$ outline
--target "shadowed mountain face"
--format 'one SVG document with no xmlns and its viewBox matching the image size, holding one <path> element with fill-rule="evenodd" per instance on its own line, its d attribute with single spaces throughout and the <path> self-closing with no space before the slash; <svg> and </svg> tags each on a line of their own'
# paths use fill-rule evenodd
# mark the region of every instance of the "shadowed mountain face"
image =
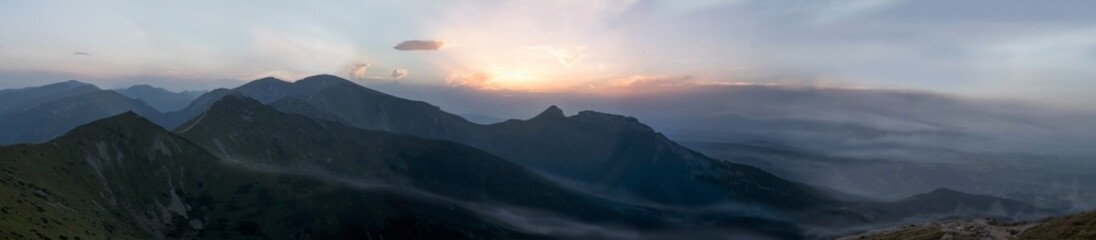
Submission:
<svg viewBox="0 0 1096 240">
<path fill-rule="evenodd" d="M 405 135 L 351 128 L 335 122 L 319 121 L 304 116 L 285 114 L 249 98 L 230 95 L 215 104 L 205 113 L 177 129 L 177 133 L 228 159 L 289 171 L 324 175 L 344 180 L 372 184 L 390 184 L 406 188 L 418 189 L 450 198 L 489 205 L 508 206 L 556 215 L 557 219 L 583 224 L 614 225 L 628 229 L 639 229 L 644 233 L 693 229 L 716 228 L 725 231 L 756 232 L 762 235 L 794 236 L 796 231 L 793 226 L 751 214 L 728 214 L 680 212 L 672 209 L 659 209 L 623 203 L 570 190 L 518 165 L 478 149 L 447 141 L 426 139 Z M 538 217 L 534 214 L 517 217 L 522 222 Z"/>
<path fill-rule="evenodd" d="M 179 126 L 172 134 L 131 112 L 89 124 L 45 144 L 0 147 L 0 190 L 17 202 L 1 202 L 0 229 L 22 235 L 109 236 L 135 238 L 371 238 L 525 238 L 536 237 L 675 238 L 698 232 L 720 236 L 736 234 L 782 238 L 829 237 L 848 232 L 862 224 L 890 224 L 947 217 L 982 216 L 1024 216 L 1043 213 L 1024 203 L 942 189 L 892 202 L 865 201 L 854 197 L 836 198 L 833 192 L 790 181 L 753 167 L 710 158 L 675 143 L 633 117 L 585 111 L 569 116 L 554 105 L 529 120 L 512 120 L 490 125 L 474 124 L 431 105 L 390 96 L 326 74 L 291 83 L 265 78 L 233 90 L 216 90 L 203 95 L 181 110 L 163 115 L 141 102 L 110 91 L 97 91 L 34 105 L 40 119 L 81 119 L 57 110 L 94 113 L 142 109 L 161 126 Z M 24 128 L 35 129 L 33 122 L 24 122 Z M 246 97 L 257 96 L 269 105 Z M 99 105 L 119 107 L 100 110 Z"/>
<path fill-rule="evenodd" d="M 679 145 L 634 118 L 588 111 L 567 117 L 561 109 L 553 106 L 530 120 L 513 120 L 491 125 L 473 124 L 425 103 L 406 100 L 373 91 L 334 76 L 320 75 L 293 83 L 264 79 L 240 88 L 242 94 L 265 97 L 278 110 L 342 123 L 364 129 L 378 129 L 430 138 L 451 140 L 479 148 L 537 171 L 594 192 L 636 201 L 685 206 L 701 206 L 724 203 L 746 203 L 785 209 L 806 209 L 831 207 L 840 205 L 817 189 L 783 179 L 753 167 L 713 159 Z M 404 132 L 400 124 L 408 126 L 424 124 L 437 131 L 416 130 Z M 369 116 L 370 120 L 350 121 L 350 116 Z M 887 215 L 908 216 L 904 213 Z M 277 95 L 287 96 L 276 100 Z M 397 105 L 403 108 L 388 108 Z"/>
<path fill-rule="evenodd" d="M 136 85 L 123 89 L 115 89 L 114 91 L 131 98 L 139 99 L 147 103 L 154 108 L 161 112 L 171 112 L 180 110 L 188 106 L 194 100 L 205 92 L 185 91 L 187 92 L 172 92 L 165 89 L 155 87 L 147 85 Z"/>
<path fill-rule="evenodd" d="M 0 115 L 0 145 L 18 143 L 31 143 L 42 142 L 61 135 L 73 128 L 80 125 L 128 111 L 132 111 L 144 116 L 148 116 L 161 123 L 161 113 L 139 100 L 132 99 L 112 91 L 104 90 L 97 90 L 69 97 L 60 98 L 23 106 L 16 111 L 11 111 Z"/>
<path fill-rule="evenodd" d="M 1010 216 L 1042 213 L 1027 205 L 998 213 L 994 205 L 1013 202 L 996 198 L 966 198 L 966 193 L 939 198 L 933 203 L 918 197 L 895 202 L 841 202 L 815 188 L 788 181 L 753 167 L 713 159 L 678 145 L 634 118 L 588 111 L 567 117 L 561 109 L 553 106 L 529 120 L 514 120 L 488 125 L 473 124 L 424 103 L 401 99 L 373 91 L 333 76 L 317 76 L 293 83 L 267 84 L 282 87 L 277 91 L 292 94 L 269 103 L 278 110 L 342 123 L 365 129 L 380 129 L 430 138 L 451 140 L 479 148 L 587 191 L 636 202 L 695 207 L 731 203 L 785 210 L 789 212 L 833 214 L 805 221 L 811 224 L 835 226 L 871 222 L 896 222 L 916 218 L 976 215 Z M 387 108 L 375 102 L 406 104 L 411 120 L 397 121 L 384 119 L 395 114 L 396 108 Z M 402 132 L 391 126 L 405 123 L 424 123 L 439 131 L 421 131 Z M 937 204 L 943 209 L 908 210 L 918 204 Z M 371 116 L 372 120 L 354 122 L 346 120 L 348 115 Z M 336 94 L 346 101 L 334 101 L 326 94 Z M 970 205 L 966 210 L 956 205 Z M 1003 204 L 1006 209 L 1013 205 Z"/>
<path fill-rule="evenodd" d="M 976 213 L 981 212 L 1000 212 L 1000 215 L 1007 216 L 1025 214 L 1034 214 L 1039 213 L 1039 210 L 1028 204 L 1013 200 L 1002 199 L 994 197 L 982 195 L 973 195 L 946 188 L 939 188 L 930 192 L 921 194 L 915 195 L 903 200 L 890 203 L 888 210 L 897 212 L 904 211 L 910 211 L 912 216 L 918 213 L 923 213 L 944 212 L 953 211 L 958 212 L 967 211 Z"/>
<path fill-rule="evenodd" d="M 249 98 L 229 95 L 217 102 L 204 114 L 178 128 L 177 133 L 228 159 L 268 167 L 330 176 L 343 179 L 372 183 L 401 185 L 421 189 L 457 199 L 472 201 L 494 201 L 522 207 L 539 209 L 594 220 L 623 219 L 622 214 L 596 203 L 607 202 L 566 190 L 524 168 L 480 150 L 451 142 L 352 128 L 333 122 L 318 121 L 307 117 L 283 113 Z"/>
<path fill-rule="evenodd" d="M 236 89 L 242 94 L 268 101 L 279 110 L 338 122 L 362 129 L 381 130 L 423 137 L 456 141 L 478 147 L 539 171 L 589 186 L 595 191 L 663 204 L 680 205 L 707 205 L 728 202 L 757 203 L 785 208 L 792 208 L 816 205 L 826 202 L 807 188 L 780 179 L 751 167 L 729 164 L 707 158 L 679 146 L 634 119 L 586 111 L 575 117 L 565 117 L 558 108 L 530 121 L 514 121 L 487 126 L 477 125 L 425 103 L 402 99 L 368 89 L 340 78 L 328 75 L 320 75 L 290 83 L 271 78 L 258 80 Z M 162 115 L 137 100 L 129 99 L 110 91 L 84 96 L 90 99 L 74 99 L 41 106 L 31 114 L 13 118 L 22 122 L 8 124 L 13 142 L 44 141 L 82 123 L 128 110 L 134 110 L 164 126 L 173 127 L 187 119 L 196 117 L 217 99 L 231 92 L 218 90 L 200 97 L 184 110 Z M 45 133 L 17 133 L 31 128 Z M 42 122 L 56 124 L 49 127 L 34 127 Z"/>
<path fill-rule="evenodd" d="M 225 96 L 232 94 L 239 94 L 227 89 L 216 89 L 199 96 L 186 107 L 178 111 L 167 113 L 165 117 L 165 123 L 160 125 L 167 129 L 173 129 L 194 118 L 208 110 L 213 104 Z"/>
<path fill-rule="evenodd" d="M 858 205 L 847 207 L 863 214 L 869 222 L 876 222 L 894 216 L 921 218 L 927 219 L 936 218 L 972 217 L 1027 218 L 1045 216 L 1051 214 L 1051 212 L 1039 209 L 1029 204 L 1018 201 L 989 196 L 969 194 L 946 188 L 939 188 L 929 192 L 915 195 L 900 200 L 889 202 L 866 202 Z"/>
<path fill-rule="evenodd" d="M 827 204 L 828 200 L 810 187 L 787 181 L 755 168 L 712 159 L 680 146 L 633 118 L 587 111 L 568 117 L 564 116 L 561 110 L 553 106 L 530 120 L 513 120 L 483 127 L 488 143 L 479 145 L 485 149 L 491 149 L 501 156 L 560 177 L 588 184 L 604 191 L 674 205 L 707 205 L 726 201 L 774 206 L 780 208 L 810 208 Z"/>
<path fill-rule="evenodd" d="M 36 87 L 32 87 L 17 89 L 12 89 L 0 90 L 0 114 L 17 111 L 34 106 L 38 104 L 64 98 L 85 94 L 100 90 L 99 88 L 93 85 L 72 80 L 63 82 Z"/>
<path fill-rule="evenodd" d="M 345 239 L 396 238 L 427 239 L 577 237 L 635 238 L 645 234 L 668 237 L 695 229 L 780 238 L 802 238 L 793 225 L 756 218 L 728 216 L 712 216 L 680 222 L 681 216 L 587 197 L 557 187 L 533 173 L 498 158 L 483 156 L 483 152 L 453 143 L 359 130 L 292 116 L 263 123 L 261 118 L 279 113 L 256 103 L 230 97 L 214 106 L 208 114 L 179 130 L 201 132 L 203 121 L 237 127 L 226 116 L 239 119 L 252 118 L 255 128 L 227 133 L 227 142 L 280 144 L 278 140 L 240 134 L 269 129 L 272 137 L 295 131 L 317 131 L 329 133 L 286 143 L 333 151 L 328 157 L 318 150 L 308 152 L 326 160 L 291 154 L 292 149 L 267 148 L 278 153 L 246 152 L 248 146 L 271 146 L 246 144 L 223 148 L 230 160 L 224 161 L 188 140 L 169 133 L 136 114 L 128 113 L 79 127 L 61 137 L 44 144 L 0 147 L 0 192 L 15 202 L 3 201 L 0 222 L 4 233 L 19 237 L 93 238 L 104 237 L 131 238 L 306 238 Z M 347 144 L 364 148 L 324 148 L 307 144 L 311 142 L 336 146 Z M 248 155 L 270 159 L 254 162 L 235 161 Z M 329 176 L 309 172 L 306 166 L 333 174 Z M 361 143 L 347 143 L 345 136 Z M 303 167 L 291 170 L 277 166 Z M 322 164 L 338 164 L 324 169 Z"/>
<path fill-rule="evenodd" d="M 164 130 L 133 113 L 127 113 L 77 128 L 64 136 L 44 144 L 0 147 L 0 192 L 6 198 L 0 206 L 0 227 L 5 237 L 66 239 L 72 237 L 145 239 L 156 238 L 322 238 L 326 239 L 411 238 L 446 239 L 481 238 L 528 238 L 532 236 L 509 231 L 506 223 L 491 220 L 452 202 L 401 193 L 392 189 L 370 189 L 294 174 L 255 170 L 221 161 L 201 148 Z"/>
<path fill-rule="evenodd" d="M 471 128 L 476 125 L 466 121 L 458 116 L 444 112 L 437 107 L 424 102 L 414 101 L 399 98 L 363 87 L 347 80 L 331 75 L 317 75 L 291 83 L 272 78 L 259 79 L 233 90 L 286 112 L 303 114 L 312 113 L 323 113 L 320 118 L 342 123 L 349 126 L 365 129 L 386 131 L 436 139 L 467 140 L 475 133 Z M 290 101 L 275 102 L 285 98 L 295 98 L 312 106 L 308 106 Z"/>
<path fill-rule="evenodd" d="M 477 147 L 543 173 L 577 183 L 594 191 L 635 200 L 674 205 L 697 206 L 734 202 L 766 205 L 785 209 L 818 207 L 831 202 L 814 189 L 784 180 L 752 167 L 729 163 L 709 158 L 680 146 L 633 118 L 587 111 L 567 118 L 560 109 L 553 107 L 529 121 L 514 120 L 486 126 L 475 124 L 426 103 L 402 99 L 368 89 L 335 76 L 319 75 L 291 83 L 268 79 L 259 80 L 236 89 L 242 94 L 268 102 L 279 110 L 329 120 L 364 129 L 381 130 L 429 138 L 449 140 Z"/>
</svg>

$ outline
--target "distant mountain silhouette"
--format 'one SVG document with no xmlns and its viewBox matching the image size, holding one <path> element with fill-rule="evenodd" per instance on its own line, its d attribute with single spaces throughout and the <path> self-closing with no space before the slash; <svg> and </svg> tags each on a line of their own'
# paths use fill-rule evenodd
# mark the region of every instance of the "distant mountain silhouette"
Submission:
<svg viewBox="0 0 1096 240">
<path fill-rule="evenodd" d="M 240 94 L 227 89 L 216 89 L 201 95 L 190 103 L 187 107 L 177 111 L 171 112 L 165 114 L 165 122 L 161 126 L 167 129 L 174 129 L 185 122 L 194 118 L 206 111 L 211 106 L 225 96 L 233 94 Z"/>
<path fill-rule="evenodd" d="M 244 95 L 258 100 L 286 112 L 295 113 L 314 113 L 318 110 L 325 112 L 325 119 L 339 122 L 354 127 L 372 130 L 377 130 L 408 134 L 423 137 L 439 139 L 459 139 L 466 138 L 474 133 L 470 128 L 476 125 L 466 121 L 459 116 L 447 113 L 434 106 L 424 102 L 407 100 L 369 89 L 344 79 L 331 75 L 317 75 L 291 83 L 272 78 L 260 79 L 234 89 Z M 292 97 L 308 102 L 312 106 L 305 106 L 288 102 L 271 103 L 286 97 Z"/>
<path fill-rule="evenodd" d="M 957 239 L 986 239 L 987 234 L 996 239 L 1091 239 L 1096 233 L 1093 229 L 1096 225 L 1096 214 L 1092 213 L 1077 214 L 1069 216 L 1033 220 L 1037 217 L 1047 217 L 1050 213 L 1041 211 L 1025 203 L 983 195 L 973 195 L 946 188 L 940 188 L 930 192 L 916 195 L 902 200 L 874 206 L 881 214 L 909 214 L 914 213 L 924 216 L 935 216 L 942 220 L 923 223 L 910 224 L 873 231 L 854 236 L 847 236 L 840 239 L 939 239 L 949 235 Z M 988 234 L 995 231 L 998 234 Z"/>
<path fill-rule="evenodd" d="M 772 206 L 780 208 L 808 208 L 828 204 L 829 200 L 818 191 L 804 185 L 787 181 L 753 167 L 712 159 L 681 146 L 633 118 L 623 116 L 586 111 L 570 117 L 564 116 L 561 110 L 553 106 L 529 120 L 512 120 L 484 127 L 484 136 L 490 136 L 489 142 L 479 146 L 502 156 L 554 175 L 585 183 L 608 192 L 634 196 L 664 204 L 685 205 L 705 205 L 729 201 Z"/>
<path fill-rule="evenodd" d="M 506 120 L 502 118 L 484 115 L 476 114 L 460 114 L 458 115 L 472 123 L 483 124 L 492 124 L 502 122 Z"/>
<path fill-rule="evenodd" d="M 947 188 L 939 188 L 929 192 L 912 196 L 898 201 L 886 203 L 884 207 L 879 207 L 887 211 L 896 212 L 895 215 L 911 216 L 916 215 L 945 214 L 954 214 L 958 216 L 975 213 L 995 214 L 1001 216 L 1033 215 L 1046 213 L 1029 204 L 1017 201 L 990 196 L 970 194 Z"/>
<path fill-rule="evenodd" d="M 118 89 L 112 90 L 128 97 L 142 100 L 161 112 L 171 112 L 180 110 L 188 106 L 194 100 L 206 92 L 203 91 L 196 91 L 174 92 L 161 88 L 145 85 L 135 85 L 128 88 L 122 89 Z"/>
<path fill-rule="evenodd" d="M 6 112 L 0 116 L 0 145 L 18 143 L 32 143 L 43 142 L 63 134 L 73 128 L 80 125 L 128 111 L 132 111 L 159 122 L 163 120 L 162 114 L 140 100 L 129 98 L 113 91 L 105 90 L 96 90 L 85 93 L 56 99 L 38 99 L 35 103 L 18 107 L 19 110 Z M 78 86 L 76 91 L 83 91 L 88 86 Z"/>
<path fill-rule="evenodd" d="M 99 88 L 93 85 L 73 80 L 40 86 L 17 89 L 10 89 L 0 90 L 0 114 L 32 107 L 38 104 L 72 96 L 80 95 L 100 90 Z"/>
<path fill-rule="evenodd" d="M 244 93 L 250 97 L 260 101 L 264 103 L 268 103 L 289 95 L 289 92 L 293 91 L 291 87 L 294 84 L 277 78 L 269 77 L 264 78 L 252 81 L 232 90 L 235 90 Z"/>
</svg>

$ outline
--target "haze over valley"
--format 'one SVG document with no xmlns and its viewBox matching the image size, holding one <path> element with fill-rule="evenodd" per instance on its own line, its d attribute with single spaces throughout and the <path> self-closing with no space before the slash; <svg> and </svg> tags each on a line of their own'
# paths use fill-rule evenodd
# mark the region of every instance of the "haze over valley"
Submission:
<svg viewBox="0 0 1096 240">
<path fill-rule="evenodd" d="M 970 1 L 958 2 L 828 0 L 815 2 L 611 0 L 605 1 L 428 1 L 242 2 L 135 3 L 0 2 L 0 28 L 0 142 L 0 239 L 1096 239 L 1096 99 L 1092 99 L 1096 20 L 1083 2 Z"/>
</svg>

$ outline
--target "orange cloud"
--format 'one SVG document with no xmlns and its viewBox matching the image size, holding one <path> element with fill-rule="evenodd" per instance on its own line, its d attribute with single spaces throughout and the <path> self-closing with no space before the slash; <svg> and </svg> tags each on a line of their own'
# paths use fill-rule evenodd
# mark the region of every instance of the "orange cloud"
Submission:
<svg viewBox="0 0 1096 240">
<path fill-rule="evenodd" d="M 404 77 L 408 74 L 408 71 L 404 69 L 396 68 L 391 72 L 390 76 L 395 79 L 400 79 Z"/>
<path fill-rule="evenodd" d="M 560 89 L 554 82 L 545 81 L 538 69 L 527 66 L 493 66 L 482 70 L 471 73 L 462 73 L 458 72 L 450 75 L 447 79 L 447 84 L 451 86 L 462 86 L 488 90 L 505 90 L 528 91 L 546 91 Z"/>
<path fill-rule="evenodd" d="M 351 67 L 350 72 L 351 78 L 358 79 L 362 79 L 366 77 L 365 73 L 370 65 L 371 64 L 356 64 Z"/>
<path fill-rule="evenodd" d="M 451 74 L 447 77 L 446 81 L 447 85 L 454 86 L 467 86 L 475 88 L 489 88 L 489 84 L 494 76 L 487 72 L 478 72 L 470 74 Z"/>
</svg>

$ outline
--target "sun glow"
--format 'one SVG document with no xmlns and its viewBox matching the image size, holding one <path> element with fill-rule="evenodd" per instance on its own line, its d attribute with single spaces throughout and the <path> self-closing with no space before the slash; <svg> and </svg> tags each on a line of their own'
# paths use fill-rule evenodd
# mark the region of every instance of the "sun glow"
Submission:
<svg viewBox="0 0 1096 240">
<path fill-rule="evenodd" d="M 432 27 L 430 37 L 459 44 L 439 52 L 429 60 L 449 74 L 447 81 L 448 85 L 490 90 L 548 91 L 572 89 L 591 80 L 631 75 L 634 69 L 624 69 L 616 66 L 626 66 L 636 59 L 633 55 L 634 49 L 627 49 L 624 37 L 608 30 L 609 18 L 618 14 L 635 2 L 631 1 L 546 1 L 487 6 L 472 4 L 453 8 L 451 14 L 443 14 L 438 25 Z"/>
<path fill-rule="evenodd" d="M 511 66 L 492 65 L 481 70 L 472 72 L 461 70 L 455 70 L 447 79 L 447 84 L 454 86 L 467 86 L 487 90 L 507 90 L 530 91 L 542 91 L 551 90 L 557 88 L 548 82 L 544 71 L 540 68 L 533 67 L 529 65 Z"/>
</svg>

